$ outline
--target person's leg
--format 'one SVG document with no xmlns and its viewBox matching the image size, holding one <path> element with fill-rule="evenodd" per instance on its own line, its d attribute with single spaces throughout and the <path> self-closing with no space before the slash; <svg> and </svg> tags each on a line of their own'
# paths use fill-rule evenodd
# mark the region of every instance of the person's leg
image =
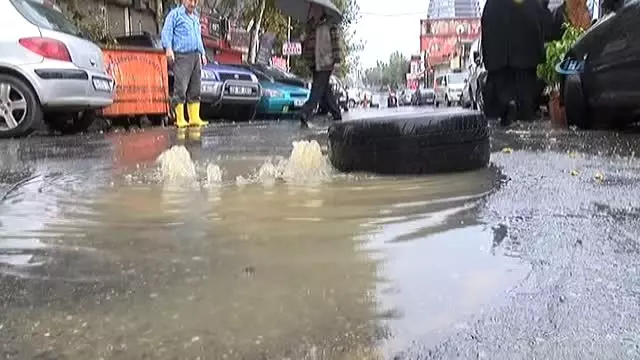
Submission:
<svg viewBox="0 0 640 360">
<path fill-rule="evenodd" d="M 330 80 L 331 72 L 327 72 L 326 79 L 323 76 L 323 80 L 325 80 L 324 91 L 324 95 L 323 97 L 325 106 L 331 115 L 334 120 L 338 121 L 342 120 L 342 114 L 338 104 L 338 100 L 335 95 L 333 89 L 330 84 Z"/>
<path fill-rule="evenodd" d="M 536 80 L 535 69 L 514 69 L 515 85 L 515 92 L 517 96 L 518 110 L 518 119 L 524 121 L 533 121 L 534 106 L 536 95 L 535 96 Z"/>
<path fill-rule="evenodd" d="M 172 102 L 174 106 L 177 127 L 182 128 L 188 126 L 184 116 L 184 108 L 186 100 L 186 94 L 192 71 L 192 64 L 188 55 L 189 54 L 175 54 L 175 58 L 173 66 L 174 79 L 173 86 L 173 97 Z"/>
<path fill-rule="evenodd" d="M 312 86 L 310 92 L 309 99 L 305 103 L 300 110 L 299 115 L 303 126 L 307 125 L 308 119 L 316 108 L 319 103 L 322 99 L 324 92 L 322 81 L 323 76 L 321 72 L 313 72 Z"/>
<path fill-rule="evenodd" d="M 204 126 L 208 124 L 200 118 L 200 103 L 201 81 L 201 56 L 198 52 L 194 54 L 191 54 L 192 62 L 192 71 L 190 75 L 190 79 L 186 95 L 189 118 L 189 125 L 194 126 Z"/>
</svg>

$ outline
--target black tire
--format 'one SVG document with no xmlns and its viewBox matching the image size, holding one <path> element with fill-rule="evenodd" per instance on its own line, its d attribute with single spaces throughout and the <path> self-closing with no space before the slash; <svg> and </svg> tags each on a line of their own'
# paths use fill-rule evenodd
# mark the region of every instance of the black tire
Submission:
<svg viewBox="0 0 640 360">
<path fill-rule="evenodd" d="M 348 107 L 353 108 L 357 107 L 356 106 L 356 101 L 352 99 L 350 99 L 348 103 Z"/>
<path fill-rule="evenodd" d="M 585 95 L 580 76 L 576 74 L 566 76 L 564 87 L 564 103 L 567 122 L 568 126 L 575 126 L 581 129 L 592 129 L 592 120 L 589 109 L 586 95 Z"/>
<path fill-rule="evenodd" d="M 490 159 L 490 146 L 487 120 L 481 112 L 467 111 L 444 114 L 438 113 L 416 115 L 404 118 L 383 118 L 354 121 L 332 124 L 328 129 L 329 147 L 329 158 L 335 168 L 343 172 L 361 171 L 382 174 L 421 174 L 466 171 L 485 167 Z"/>
<path fill-rule="evenodd" d="M 51 130 L 58 132 L 64 135 L 76 134 L 86 132 L 96 120 L 97 116 L 95 110 L 87 110 L 87 111 L 68 113 L 55 113 L 47 115 L 47 124 Z"/>
<path fill-rule="evenodd" d="M 452 102 L 448 99 L 448 96 L 445 96 L 445 102 L 447 107 L 451 107 L 452 106 Z"/>
<path fill-rule="evenodd" d="M 12 90 L 10 96 L 13 95 L 10 100 L 14 100 L 17 93 L 24 98 L 26 109 L 22 112 L 15 110 L 20 115 L 21 119 L 17 126 L 9 129 L 4 129 L 5 124 L 3 120 L 0 120 L 0 138 L 11 138 L 20 137 L 28 135 L 34 131 L 42 128 L 43 120 L 43 113 L 41 105 L 34 91 L 28 83 L 16 76 L 9 74 L 0 74 L 0 84 L 8 84 Z"/>
<path fill-rule="evenodd" d="M 232 114 L 233 114 L 230 120 L 240 122 L 247 122 L 252 120 L 255 118 L 257 107 L 255 106 L 241 106 L 233 109 Z"/>
</svg>

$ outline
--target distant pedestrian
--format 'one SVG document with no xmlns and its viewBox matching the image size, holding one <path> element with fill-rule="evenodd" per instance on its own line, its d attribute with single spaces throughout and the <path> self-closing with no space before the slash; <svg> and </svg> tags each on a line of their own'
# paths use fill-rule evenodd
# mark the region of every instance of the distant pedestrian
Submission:
<svg viewBox="0 0 640 360">
<path fill-rule="evenodd" d="M 173 101 L 175 105 L 176 127 L 181 128 L 189 126 L 204 126 L 208 124 L 200 118 L 201 66 L 206 63 L 205 51 L 201 35 L 199 15 L 196 9 L 197 0 L 182 0 L 182 5 L 170 11 L 166 18 L 161 34 L 162 45 L 165 49 L 168 60 L 173 67 L 174 78 L 173 91 Z M 188 124 L 184 115 L 184 107 L 186 101 L 189 120 Z"/>
<path fill-rule="evenodd" d="M 302 127 L 308 127 L 308 120 L 320 102 L 323 102 L 334 120 L 341 120 L 341 113 L 336 99 L 329 82 L 333 71 L 339 67 L 342 61 L 342 51 L 340 45 L 339 31 L 336 25 L 330 22 L 325 12 L 325 8 L 311 2 L 307 21 L 305 35 L 303 39 L 303 56 L 307 61 L 313 73 L 313 80 L 309 98 L 300 111 L 299 115 Z"/>
<path fill-rule="evenodd" d="M 482 43 L 482 50 L 483 60 L 488 73 L 485 98 L 485 112 L 487 116 L 501 118 L 501 124 L 507 126 L 517 119 L 528 121 L 533 119 L 535 95 L 537 87 L 536 67 L 545 60 L 545 52 L 544 48 L 545 38 L 542 5 L 539 0 L 487 0 L 481 19 Z"/>
</svg>

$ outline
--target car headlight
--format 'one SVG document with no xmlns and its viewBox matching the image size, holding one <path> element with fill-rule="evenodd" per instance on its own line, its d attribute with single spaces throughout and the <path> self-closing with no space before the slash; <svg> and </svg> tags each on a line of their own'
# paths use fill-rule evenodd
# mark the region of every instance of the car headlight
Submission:
<svg viewBox="0 0 640 360">
<path fill-rule="evenodd" d="M 216 76 L 214 72 L 207 70 L 203 70 L 205 69 L 201 70 L 201 79 L 210 80 L 215 80 L 216 78 Z"/>
<path fill-rule="evenodd" d="M 262 91 L 262 95 L 266 97 L 273 97 L 271 98 L 282 97 L 283 95 L 284 94 L 280 91 L 273 89 L 267 89 L 263 88 Z"/>
</svg>

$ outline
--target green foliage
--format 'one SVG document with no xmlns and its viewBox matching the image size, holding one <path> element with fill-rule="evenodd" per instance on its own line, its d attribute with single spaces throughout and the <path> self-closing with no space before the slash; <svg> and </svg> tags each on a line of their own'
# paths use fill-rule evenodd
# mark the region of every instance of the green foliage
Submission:
<svg viewBox="0 0 640 360">
<path fill-rule="evenodd" d="M 567 24 L 563 24 L 565 30 L 561 39 L 556 41 L 550 42 L 545 46 L 546 52 L 546 58 L 544 63 L 538 65 L 537 70 L 537 76 L 545 82 L 548 86 L 555 87 L 557 86 L 560 80 L 559 74 L 556 72 L 555 68 L 557 64 L 564 60 L 564 57 L 569 50 L 584 31 L 583 29 Z"/>
<path fill-rule="evenodd" d="M 103 45 L 111 45 L 115 44 L 114 38 L 109 34 L 102 15 L 90 13 L 86 11 L 82 11 L 78 5 L 77 0 L 59 0 L 59 6 L 62 12 L 75 24 L 85 37 L 94 42 Z"/>
<path fill-rule="evenodd" d="M 406 83 L 406 74 L 409 70 L 410 64 L 410 60 L 398 51 L 396 51 L 390 55 L 389 60 L 385 62 L 378 61 L 375 67 L 372 67 L 365 70 L 363 80 L 367 86 L 375 86 L 373 87 L 386 86 L 399 87 Z"/>
</svg>

